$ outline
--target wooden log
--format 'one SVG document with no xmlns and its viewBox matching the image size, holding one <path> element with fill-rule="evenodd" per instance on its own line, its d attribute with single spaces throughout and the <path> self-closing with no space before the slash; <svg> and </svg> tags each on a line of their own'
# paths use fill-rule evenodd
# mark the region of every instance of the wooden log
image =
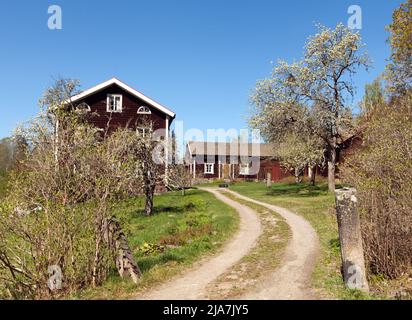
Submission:
<svg viewBox="0 0 412 320">
<path fill-rule="evenodd" d="M 361 234 L 359 217 L 357 209 L 357 204 L 356 189 L 352 188 L 335 189 L 335 194 L 337 218 L 341 251 L 342 265 L 344 282 L 347 287 L 351 289 L 357 289 L 368 292 L 369 290 L 366 274 L 365 264 Z"/>
<path fill-rule="evenodd" d="M 140 269 L 134 260 L 132 253 L 130 249 L 125 235 L 121 228 L 120 224 L 116 218 L 112 217 L 106 221 L 104 226 L 105 234 L 105 240 L 115 258 L 116 267 L 121 277 L 130 276 L 135 284 L 138 284 L 141 273 Z"/>
</svg>

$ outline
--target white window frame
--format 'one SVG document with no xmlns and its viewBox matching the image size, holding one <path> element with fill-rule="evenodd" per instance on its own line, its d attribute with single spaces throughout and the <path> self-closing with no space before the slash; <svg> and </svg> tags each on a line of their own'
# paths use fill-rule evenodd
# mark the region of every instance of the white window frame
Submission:
<svg viewBox="0 0 412 320">
<path fill-rule="evenodd" d="M 138 109 L 137 113 L 140 114 L 151 114 L 151 113 L 150 109 L 146 106 L 140 106 Z"/>
<path fill-rule="evenodd" d="M 214 163 L 205 163 L 204 166 L 204 173 L 207 174 L 214 174 Z M 208 169 L 208 166 L 210 166 L 210 171 L 206 170 Z"/>
<path fill-rule="evenodd" d="M 240 163 L 239 173 L 240 175 L 244 175 L 245 176 L 250 175 L 250 165 L 249 163 L 243 164 L 245 163 Z"/>
<path fill-rule="evenodd" d="M 121 94 L 108 94 L 107 97 L 107 112 L 111 112 L 115 113 L 118 112 L 122 112 L 123 108 L 123 98 Z M 110 99 L 113 98 L 115 102 L 116 100 L 116 98 L 120 98 L 119 106 L 114 110 L 111 110 L 110 107 Z"/>
<path fill-rule="evenodd" d="M 142 135 L 143 137 L 147 136 L 145 135 L 150 133 L 148 131 L 150 130 L 147 128 L 138 127 L 136 128 L 136 132 L 138 135 Z"/>
<path fill-rule="evenodd" d="M 83 111 L 90 112 L 91 110 L 91 108 L 87 103 L 83 102 L 79 104 L 75 107 L 76 111 L 80 112 Z"/>
</svg>

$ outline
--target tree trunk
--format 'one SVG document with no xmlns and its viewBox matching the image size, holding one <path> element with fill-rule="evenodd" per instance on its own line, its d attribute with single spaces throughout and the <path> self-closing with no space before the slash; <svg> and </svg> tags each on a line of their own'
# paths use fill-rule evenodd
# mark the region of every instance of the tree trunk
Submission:
<svg viewBox="0 0 412 320">
<path fill-rule="evenodd" d="M 148 217 L 149 216 L 152 214 L 153 208 L 153 202 L 155 187 L 155 185 L 150 185 L 146 187 L 145 194 L 146 198 L 145 203 L 145 213 Z"/>
<path fill-rule="evenodd" d="M 330 192 L 334 192 L 335 190 L 335 177 L 336 157 L 336 148 L 334 147 L 333 146 L 330 150 L 329 154 L 328 167 L 328 187 Z"/>
<path fill-rule="evenodd" d="M 297 168 L 295 168 L 295 180 L 296 184 L 300 184 L 301 182 L 300 174 L 300 170 Z"/>
<path fill-rule="evenodd" d="M 316 170 L 316 165 L 312 167 L 309 167 L 309 174 L 310 184 L 313 186 L 315 186 Z"/>
</svg>

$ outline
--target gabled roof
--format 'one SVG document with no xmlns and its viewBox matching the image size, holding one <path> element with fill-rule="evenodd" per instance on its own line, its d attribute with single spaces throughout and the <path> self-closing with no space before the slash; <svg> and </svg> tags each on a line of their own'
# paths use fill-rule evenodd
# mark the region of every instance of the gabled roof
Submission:
<svg viewBox="0 0 412 320">
<path fill-rule="evenodd" d="M 275 157 L 273 145 L 269 144 L 252 143 L 224 142 L 203 142 L 191 141 L 187 143 L 187 150 L 191 156 L 201 155 L 220 156 L 248 156 L 271 157 Z"/>
<path fill-rule="evenodd" d="M 175 117 L 175 113 L 166 107 L 162 105 L 138 91 L 129 86 L 123 82 L 116 78 L 111 79 L 106 81 L 84 91 L 70 98 L 70 100 L 66 103 L 72 103 L 87 97 L 108 87 L 114 84 L 120 87 L 124 90 L 133 95 L 141 99 L 153 107 L 159 110 L 173 118 Z"/>
</svg>

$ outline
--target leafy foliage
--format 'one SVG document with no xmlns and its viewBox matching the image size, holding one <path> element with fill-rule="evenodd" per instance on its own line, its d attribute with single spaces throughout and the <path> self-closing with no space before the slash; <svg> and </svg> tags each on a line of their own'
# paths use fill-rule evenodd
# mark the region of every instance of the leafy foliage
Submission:
<svg viewBox="0 0 412 320">
<path fill-rule="evenodd" d="M 361 213 L 361 224 L 366 256 L 371 272 L 379 277 L 394 279 L 410 273 L 412 261 L 410 253 L 412 249 L 410 240 L 412 235 L 411 215 L 412 209 L 412 191 L 410 182 L 412 177 L 412 156 L 411 152 L 412 124 L 411 62 L 412 45 L 410 40 L 411 34 L 411 9 L 412 1 L 408 0 L 393 12 L 393 23 L 387 28 L 391 33 L 389 41 L 392 47 L 391 62 L 388 66 L 385 76 L 388 83 L 389 92 L 383 90 L 380 77 L 371 84 L 366 86 L 365 96 L 361 104 L 362 113 L 359 122 L 362 133 L 363 143 L 362 148 L 346 160 L 342 170 L 344 180 L 357 188 L 359 195 L 359 205 Z"/>
<path fill-rule="evenodd" d="M 385 99 L 385 93 L 384 89 L 382 85 L 382 81 L 381 77 L 376 78 L 371 84 L 365 84 L 365 93 L 363 99 L 360 104 L 361 113 L 361 117 L 362 122 L 366 122 L 369 120 L 373 113 L 378 112 L 381 107 L 386 103 Z"/>
<path fill-rule="evenodd" d="M 71 291 L 83 286 L 100 284 L 106 277 L 109 269 L 113 264 L 112 254 L 105 243 L 103 235 L 105 221 L 110 218 L 111 200 L 120 198 L 137 191 L 140 186 L 137 174 L 138 162 L 135 156 L 138 143 L 135 133 L 126 129 L 117 131 L 102 141 L 98 141 L 96 129 L 81 121 L 74 113 L 59 115 L 59 138 L 58 143 L 48 125 L 47 116 L 40 117 L 22 132 L 31 146 L 27 151 L 26 159 L 21 163 L 19 170 L 11 173 L 10 186 L 13 192 L 9 194 L 0 207 L 0 275 L 2 279 L 0 292 L 14 298 L 35 298 L 50 297 L 52 293 L 47 286 L 49 266 L 58 265 L 64 274 L 63 292 Z M 58 148 L 53 147 L 57 142 Z"/>
<path fill-rule="evenodd" d="M 300 61 L 290 64 L 284 61 L 280 61 L 273 71 L 272 77 L 258 82 L 252 100 L 255 106 L 255 111 L 250 121 L 251 126 L 260 129 L 266 139 L 272 142 L 277 143 L 291 132 L 299 133 L 306 136 L 321 140 L 326 151 L 329 171 L 329 190 L 334 191 L 334 176 L 336 161 L 336 150 L 339 140 L 352 130 L 352 117 L 351 110 L 347 103 L 348 98 L 354 95 L 354 89 L 351 78 L 359 67 L 368 67 L 370 62 L 367 53 L 360 53 L 363 45 L 359 34 L 351 31 L 342 24 L 338 24 L 334 30 L 320 25 L 317 35 L 310 37 L 305 47 L 304 58 Z"/>
<path fill-rule="evenodd" d="M 0 296 L 12 298 L 52 298 L 56 293 L 47 286 L 50 266 L 59 266 L 63 274 L 63 284 L 62 293 L 90 285 L 96 286 L 106 279 L 109 269 L 113 266 L 115 253 L 105 238 L 107 223 L 112 217 L 110 212 L 113 201 L 141 191 L 143 183 L 138 171 L 142 166 L 138 155 L 142 141 L 133 130 L 121 129 L 103 139 L 98 130 L 89 124 L 80 113 L 72 112 L 61 101 L 65 95 L 61 95 L 63 83 L 57 83 L 58 91 L 47 98 L 47 105 L 38 116 L 27 125 L 16 130 L 16 136 L 26 143 L 25 154 L 19 162 L 18 167 L 9 174 L 10 192 L 0 206 Z M 72 88 L 69 81 L 68 90 Z"/>
<path fill-rule="evenodd" d="M 410 272 L 412 263 L 412 244 L 411 240 L 412 234 L 411 214 L 412 210 L 412 152 L 412 96 L 408 95 L 388 105 L 382 105 L 373 113 L 363 134 L 364 144 L 363 148 L 349 158 L 342 169 L 344 180 L 358 189 L 362 231 L 366 256 L 372 272 L 376 274 L 382 274 L 389 278 L 395 278 L 405 273 Z"/>
<path fill-rule="evenodd" d="M 276 150 L 277 155 L 281 160 L 281 164 L 287 169 L 294 172 L 296 182 L 300 182 L 300 177 L 307 166 L 311 168 L 323 164 L 324 154 L 324 150 L 321 145 L 317 144 L 313 140 L 301 138 L 294 134 L 290 134 L 281 142 Z"/>
<path fill-rule="evenodd" d="M 409 90 L 411 90 L 412 78 L 412 43 L 411 39 L 412 31 L 412 0 L 407 0 L 397 9 L 393 12 L 393 23 L 387 27 L 390 33 L 389 43 L 390 42 L 392 50 L 391 57 L 391 62 L 387 67 L 387 72 L 386 76 L 389 81 L 389 88 L 392 93 L 404 95 Z"/>
</svg>

